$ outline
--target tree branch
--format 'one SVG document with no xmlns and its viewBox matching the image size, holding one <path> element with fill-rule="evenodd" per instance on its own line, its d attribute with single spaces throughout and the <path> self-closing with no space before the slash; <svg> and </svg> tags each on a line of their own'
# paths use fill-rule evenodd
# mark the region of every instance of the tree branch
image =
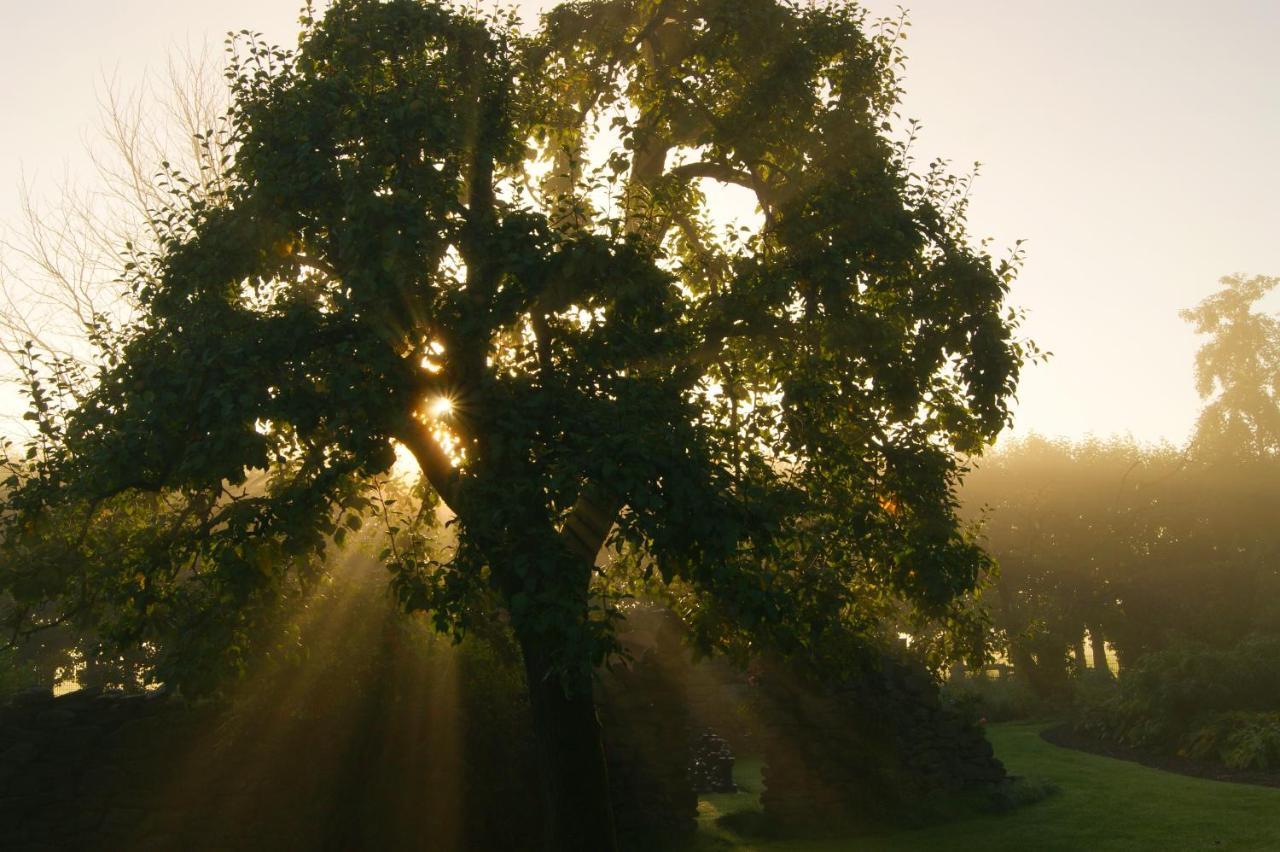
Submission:
<svg viewBox="0 0 1280 852">
<path fill-rule="evenodd" d="M 725 164 L 701 161 L 677 166 L 670 169 L 668 175 L 682 179 L 709 178 L 726 183 L 735 184 L 754 191 L 757 187 L 755 182 L 751 175 Z"/>
<path fill-rule="evenodd" d="M 451 461 L 427 426 L 412 415 L 405 415 L 395 436 L 413 455 L 423 473 L 446 506 L 457 514 L 458 508 L 458 482 L 457 473 Z"/>
<path fill-rule="evenodd" d="M 623 503 L 621 499 L 607 495 L 594 486 L 587 485 L 574 504 L 560 531 L 560 540 L 569 552 L 586 562 L 588 566 L 594 565 L 597 555 L 604 544 Z"/>
</svg>

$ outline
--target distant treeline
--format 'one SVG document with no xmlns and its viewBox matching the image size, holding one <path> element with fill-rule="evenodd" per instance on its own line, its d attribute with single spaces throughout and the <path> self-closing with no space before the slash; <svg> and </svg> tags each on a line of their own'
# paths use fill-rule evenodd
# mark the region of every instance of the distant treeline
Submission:
<svg viewBox="0 0 1280 852">
<path fill-rule="evenodd" d="M 1275 632 L 1280 624 L 1280 524 L 1280 460 L 1265 455 L 1247 459 L 1205 456 L 1167 446 L 1147 447 L 1128 441 L 1072 443 L 1033 437 L 990 456 L 966 483 L 963 495 L 967 513 L 982 524 L 982 535 L 997 564 L 985 599 L 991 608 L 995 644 L 1038 693 L 1047 696 L 1066 690 L 1071 672 L 1111 644 L 1119 667 L 1129 666 L 1143 655 L 1185 640 L 1226 647 L 1253 633 Z"/>
<path fill-rule="evenodd" d="M 1142 445 L 1130 439 L 1067 441 L 1030 437 L 983 458 L 964 484 L 962 502 L 996 564 L 984 599 L 992 614 L 995 645 L 1043 698 L 1068 689 L 1071 669 L 1083 667 L 1086 659 L 1106 659 L 1104 647 L 1111 645 L 1121 670 L 1146 655 L 1184 642 L 1226 649 L 1255 634 L 1280 634 L 1280 430 L 1280 319 L 1257 306 L 1280 282 L 1271 276 L 1226 276 L 1218 291 L 1181 315 L 1206 339 L 1197 357 L 1194 380 L 1204 404 L 1194 432 L 1184 447 Z"/>
</svg>

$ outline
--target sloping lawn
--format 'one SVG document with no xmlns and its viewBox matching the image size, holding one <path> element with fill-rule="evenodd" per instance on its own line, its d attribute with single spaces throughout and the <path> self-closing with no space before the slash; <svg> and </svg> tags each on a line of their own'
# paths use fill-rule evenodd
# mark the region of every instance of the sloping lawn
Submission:
<svg viewBox="0 0 1280 852">
<path fill-rule="evenodd" d="M 736 795 L 705 796 L 700 806 L 700 851 L 725 850 L 773 852 L 830 852 L 834 850 L 931 850 L 987 852 L 1095 852 L 1099 850 L 1280 850 L 1280 789 L 1256 787 L 1187 777 L 1049 745 L 1037 735 L 1046 724 L 1011 723 L 991 726 L 989 733 L 998 754 L 1013 774 L 1051 780 L 1061 791 L 1047 799 L 1006 814 L 976 816 L 922 830 L 821 841 L 758 840 L 738 834 L 718 822 L 720 815 L 758 809 L 759 762 L 742 761 L 739 782 L 746 790 Z"/>
</svg>

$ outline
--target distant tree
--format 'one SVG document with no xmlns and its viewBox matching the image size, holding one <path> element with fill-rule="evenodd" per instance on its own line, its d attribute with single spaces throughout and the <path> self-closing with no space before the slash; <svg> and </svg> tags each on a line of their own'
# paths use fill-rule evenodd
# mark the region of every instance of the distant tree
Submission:
<svg viewBox="0 0 1280 852">
<path fill-rule="evenodd" d="M 1280 280 L 1264 276 L 1225 276 L 1221 290 L 1181 315 L 1209 337 L 1197 356 L 1196 383 L 1205 404 L 1187 450 L 1122 441 L 1051 441 L 1034 437 L 989 455 L 964 485 L 966 515 L 984 524 L 984 542 L 999 565 L 988 596 L 1003 649 L 1042 693 L 1065 690 L 1069 651 L 1079 665 L 1103 651 L 1108 638 L 1128 661 L 1184 638 L 1223 647 L 1252 632 L 1270 632 L 1276 611 L 1280 541 L 1273 522 L 1280 501 L 1280 319 L 1255 308 Z M 1094 648 L 1085 650 L 1086 633 Z"/>
<path fill-rule="evenodd" d="M 956 517 L 954 492 L 964 455 L 977 453 L 1004 425 L 1025 347 L 1003 302 L 1016 263 L 994 261 L 965 235 L 966 184 L 935 163 L 920 177 L 889 132 L 899 94 L 897 31 L 842 3 L 798 7 L 775 0 L 601 0 L 558 7 L 531 38 L 512 22 L 420 0 L 336 0 L 322 19 L 308 18 L 296 53 L 244 38 L 228 72 L 233 100 L 223 134 L 197 138 L 233 152 L 218 182 L 170 171 L 154 251 L 133 243 L 125 272 L 138 314 L 118 330 L 92 320 L 101 355 L 92 382 L 61 408 L 33 374 L 31 415 L 40 431 L 29 462 L 13 467 L 1 583 L 20 632 L 74 618 L 91 621 L 118 643 L 145 647 L 171 684 L 206 684 L 280 597 L 316 576 L 327 548 L 375 514 L 391 533 L 383 558 L 406 607 L 430 610 L 440 628 L 457 632 L 498 616 L 509 620 L 523 653 L 547 799 L 547 841 L 554 849 L 611 849 L 614 843 L 590 672 L 615 649 L 609 568 L 597 564 L 606 541 L 635 555 L 643 573 L 670 586 L 705 644 L 767 642 L 788 652 L 823 653 L 828 639 L 902 604 L 937 613 L 974 585 L 985 558 Z M 457 549 L 443 559 L 378 489 L 400 445 L 411 452 L 436 498 L 456 514 Z M 109 559 L 84 553 L 143 492 L 155 523 L 113 539 Z M 747 217 L 728 222 L 713 199 L 728 192 Z"/>
<path fill-rule="evenodd" d="M 1181 466 L 1181 456 L 1171 448 L 1145 448 L 1126 441 L 1072 443 L 1033 436 L 989 455 L 966 481 L 962 494 L 968 516 L 982 522 L 984 544 L 998 565 L 987 596 L 1004 652 L 1041 695 L 1063 694 L 1069 684 L 1068 652 L 1072 653 L 1078 669 L 1105 652 L 1105 637 L 1122 616 L 1122 602 L 1117 597 L 1117 584 L 1147 541 L 1158 484 Z M 1086 650 L 1086 633 L 1092 647 Z"/>
<path fill-rule="evenodd" d="M 1258 309 L 1258 303 L 1280 283 L 1276 277 L 1234 275 L 1221 278 L 1222 289 L 1181 315 L 1207 337 L 1196 358 L 1196 385 L 1205 402 L 1180 472 L 1163 480 L 1153 500 L 1148 533 L 1137 560 L 1118 578 L 1117 591 L 1125 599 L 1125 615 L 1115 639 L 1133 656 L 1167 647 L 1179 637 L 1224 647 L 1253 632 L 1274 633 L 1280 597 L 1280 539 L 1273 520 L 1280 506 L 1280 318 Z"/>
<path fill-rule="evenodd" d="M 1148 652 L 1165 648 L 1183 638 L 1223 648 L 1252 633 L 1276 634 L 1280 618 L 1280 534 L 1273 521 L 1280 509 L 1280 459 L 1262 459 L 1249 464 L 1192 460 L 1178 473 L 1156 487 L 1143 537 L 1134 541 L 1135 557 L 1114 577 L 1116 597 L 1123 601 L 1122 618 L 1115 623 L 1110 636 L 1123 656 L 1132 660 Z"/>
<path fill-rule="evenodd" d="M 1248 459 L 1280 455 L 1280 317 L 1255 310 L 1257 303 L 1280 283 L 1280 278 L 1257 275 L 1250 277 L 1235 275 L 1221 278 L 1222 289 L 1193 308 L 1182 311 L 1180 316 L 1209 338 L 1201 347 L 1196 358 L 1196 387 L 1205 404 L 1198 420 L 1192 446 L 1202 454 Z"/>
</svg>

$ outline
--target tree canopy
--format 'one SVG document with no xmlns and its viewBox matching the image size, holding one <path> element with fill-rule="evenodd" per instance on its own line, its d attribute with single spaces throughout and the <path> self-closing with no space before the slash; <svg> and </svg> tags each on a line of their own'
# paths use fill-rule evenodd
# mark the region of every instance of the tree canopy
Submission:
<svg viewBox="0 0 1280 852">
<path fill-rule="evenodd" d="M 1021 362 L 1031 353 L 1004 301 L 1018 258 L 996 261 L 965 233 L 966 183 L 937 161 L 918 171 L 898 119 L 899 26 L 842 3 L 799 6 L 775 0 L 595 0 L 558 6 L 529 34 L 514 19 L 424 0 L 336 0 L 321 18 L 308 15 L 297 50 L 277 49 L 241 33 L 227 71 L 232 105 L 224 123 L 196 142 L 230 151 L 215 181 L 173 172 L 156 245 L 125 247 L 135 318 L 121 327 L 95 329 L 101 361 L 90 379 L 58 389 L 34 382 L 33 411 L 41 441 L 11 480 L 3 583 L 18 630 L 81 617 L 118 641 L 146 645 L 170 681 L 198 683 L 274 598 L 314 576 L 328 547 L 370 514 L 387 522 L 385 559 L 402 602 L 455 631 L 500 612 L 521 640 L 539 727 L 592 726 L 582 706 L 591 667 L 613 650 L 611 590 L 624 564 L 670 589 L 706 644 L 769 642 L 790 651 L 820 651 L 835 625 L 868 624 L 902 603 L 936 615 L 975 583 L 985 559 L 956 516 L 955 488 L 964 463 L 1005 426 Z M 457 548 L 440 555 L 412 518 L 397 523 L 378 487 L 401 446 L 413 455 L 429 489 L 455 516 Z M 124 497 L 145 492 L 152 523 L 100 548 Z M 545 760 L 568 776 L 566 731 L 548 733 Z M 595 564 L 606 540 L 629 558 Z"/>
</svg>

